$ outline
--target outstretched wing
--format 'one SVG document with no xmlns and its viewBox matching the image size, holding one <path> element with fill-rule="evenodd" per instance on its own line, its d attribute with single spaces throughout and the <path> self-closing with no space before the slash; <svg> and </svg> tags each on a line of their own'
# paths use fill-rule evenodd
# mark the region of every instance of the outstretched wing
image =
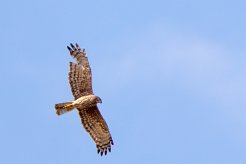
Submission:
<svg viewBox="0 0 246 164">
<path fill-rule="evenodd" d="M 97 106 L 95 106 L 85 109 L 78 109 L 81 120 L 82 123 L 87 132 L 88 132 L 96 144 L 98 151 L 101 155 L 105 154 L 106 155 L 108 150 L 110 153 L 111 149 L 111 145 L 113 145 L 113 141 L 109 131 L 108 127 L 99 110 Z"/>
<path fill-rule="evenodd" d="M 93 94 L 92 84 L 92 80 L 91 69 L 89 64 L 88 59 L 86 55 L 85 49 L 82 49 L 82 52 L 78 44 L 76 42 L 76 47 L 72 44 L 69 45 L 72 47 L 67 46 L 67 47 L 70 52 L 71 56 L 75 59 L 77 63 L 76 64 L 71 62 L 70 63 L 69 77 L 69 81 L 72 93 L 75 99 L 78 99 L 79 97 L 91 94 Z"/>
</svg>

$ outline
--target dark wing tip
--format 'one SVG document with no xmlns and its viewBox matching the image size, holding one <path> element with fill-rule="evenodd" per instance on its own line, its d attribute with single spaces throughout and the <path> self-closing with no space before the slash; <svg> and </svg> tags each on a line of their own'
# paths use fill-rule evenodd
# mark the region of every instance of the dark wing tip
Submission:
<svg viewBox="0 0 246 164">
<path fill-rule="evenodd" d="M 111 137 L 111 144 L 114 145 L 113 140 Z"/>
<path fill-rule="evenodd" d="M 70 46 L 71 46 L 73 50 L 76 50 L 75 46 L 71 43 L 70 42 Z"/>
<path fill-rule="evenodd" d="M 106 155 L 107 155 L 108 150 L 110 153 L 111 151 L 111 149 L 110 148 L 106 149 L 108 148 L 102 149 L 98 148 L 97 153 L 101 155 L 101 156 Z"/>
<path fill-rule="evenodd" d="M 77 42 L 76 44 L 75 44 L 77 49 L 79 50 L 77 51 L 81 51 L 81 49 L 78 44 Z"/>
<path fill-rule="evenodd" d="M 79 44 L 77 43 L 75 43 L 76 48 L 79 48 Z"/>
<path fill-rule="evenodd" d="M 67 47 L 67 48 L 71 53 L 72 49 L 68 46 Z"/>
</svg>

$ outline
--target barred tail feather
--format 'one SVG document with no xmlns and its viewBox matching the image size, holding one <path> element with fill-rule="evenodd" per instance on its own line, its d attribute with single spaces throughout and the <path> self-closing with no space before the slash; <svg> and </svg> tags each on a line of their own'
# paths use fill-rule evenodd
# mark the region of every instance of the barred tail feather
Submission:
<svg viewBox="0 0 246 164">
<path fill-rule="evenodd" d="M 65 103 L 61 103 L 55 104 L 56 113 L 57 115 L 61 115 L 74 109 L 74 105 L 72 103 L 74 102 L 63 102 Z"/>
</svg>

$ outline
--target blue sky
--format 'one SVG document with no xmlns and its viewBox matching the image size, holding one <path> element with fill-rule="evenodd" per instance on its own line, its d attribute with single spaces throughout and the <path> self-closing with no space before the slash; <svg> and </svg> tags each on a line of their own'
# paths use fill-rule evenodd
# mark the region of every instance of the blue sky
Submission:
<svg viewBox="0 0 246 164">
<path fill-rule="evenodd" d="M 10 164 L 17 163 L 23 164 L 84 163 L 119 163 L 194 164 L 211 164 L 215 163 L 232 164 L 241 164 L 246 163 L 246 100 L 246 40 L 245 1 L 208 0 L 204 1 L 186 0 L 161 1 L 156 0 L 150 1 L 81 1 L 75 0 L 69 1 L 55 0 L 31 1 L 27 0 L 19 1 L 12 1 L 2 1 L 0 9 L 1 26 L 0 35 L 1 110 L 0 121 L 0 163 Z M 115 144 L 112 148 L 112 152 L 105 157 L 97 156 L 95 145 L 82 127 L 76 110 L 60 117 L 56 116 L 54 109 L 54 104 L 59 102 L 73 100 L 67 78 L 69 61 L 73 61 L 65 47 L 70 43 L 78 42 L 80 46 L 86 48 L 93 74 L 93 86 L 95 93 L 101 97 L 103 102 L 99 107 L 108 124 Z"/>
</svg>

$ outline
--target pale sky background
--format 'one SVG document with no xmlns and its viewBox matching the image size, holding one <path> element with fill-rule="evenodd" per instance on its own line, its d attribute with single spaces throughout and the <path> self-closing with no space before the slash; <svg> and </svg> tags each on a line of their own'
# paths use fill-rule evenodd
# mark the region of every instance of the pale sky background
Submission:
<svg viewBox="0 0 246 164">
<path fill-rule="evenodd" d="M 117 1 L 49 0 L 36 1 L 26 0 L 19 1 L 15 0 L 2 1 L 0 7 L 0 72 L 1 78 L 0 93 L 1 103 L 0 126 L 0 164 L 65 164 L 69 163 L 78 164 L 95 163 L 106 164 L 124 164 L 129 163 L 154 164 L 246 164 L 246 158 L 246 6 L 246 2 L 242 0 L 168 0 L 137 1 L 131 0 Z M 99 107 L 110 129 L 115 144 L 108 156 L 100 157 L 96 152 L 96 148 L 92 140 L 82 127 L 76 110 L 60 117 L 56 116 L 54 109 L 54 104 L 59 102 L 73 100 L 67 77 L 69 61 L 73 61 L 65 47 L 70 43 L 78 42 L 80 46 L 86 48 L 93 74 L 93 85 L 95 93 L 101 97 L 103 102 Z"/>
</svg>

